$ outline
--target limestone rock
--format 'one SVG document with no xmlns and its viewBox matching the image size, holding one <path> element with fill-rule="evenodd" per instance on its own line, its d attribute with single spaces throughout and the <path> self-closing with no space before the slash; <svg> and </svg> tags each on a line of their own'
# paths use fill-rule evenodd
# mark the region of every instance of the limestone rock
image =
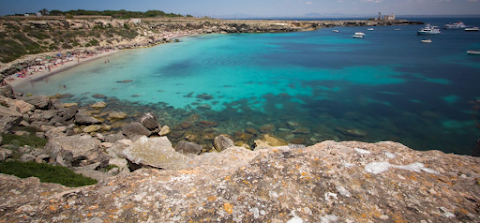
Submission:
<svg viewBox="0 0 480 223">
<path fill-rule="evenodd" d="M 0 148 L 0 162 L 12 156 L 13 155 L 13 151 L 8 149 Z"/>
<path fill-rule="evenodd" d="M 200 154 L 203 148 L 202 147 L 202 146 L 192 142 L 183 141 L 183 140 L 179 142 L 178 143 L 175 147 L 175 150 L 180 153 L 185 154 L 192 154 L 196 155 Z"/>
<path fill-rule="evenodd" d="M 127 116 L 127 114 L 123 112 L 114 111 L 114 112 L 109 113 L 108 118 L 109 119 L 111 120 L 116 119 L 125 119 Z"/>
<path fill-rule="evenodd" d="M 83 136 L 77 135 L 72 136 L 58 137 L 50 139 L 45 148 L 45 152 L 52 157 L 61 157 L 67 166 L 78 166 L 84 159 L 87 165 L 88 164 L 105 161 L 108 160 L 108 156 L 104 153 L 101 147 L 101 142 L 97 139 L 95 139 L 88 135 Z"/>
<path fill-rule="evenodd" d="M 275 126 L 272 124 L 266 124 L 262 126 L 259 129 L 261 133 L 267 133 L 271 132 L 275 130 Z"/>
<path fill-rule="evenodd" d="M 266 134 L 261 136 L 261 138 L 254 141 L 255 145 L 255 149 L 266 148 L 276 147 L 280 146 L 284 146 L 288 145 L 288 143 L 269 134 Z"/>
<path fill-rule="evenodd" d="M 85 110 L 81 109 L 75 114 L 75 122 L 80 125 L 87 125 L 100 124 L 101 122 L 101 121 L 93 117 L 89 116 L 87 112 Z"/>
<path fill-rule="evenodd" d="M 11 85 L 9 84 L 8 84 L 4 86 L 0 86 L 0 95 L 8 98 L 13 98 L 14 96 L 13 89 Z"/>
<path fill-rule="evenodd" d="M 35 157 L 29 154 L 23 154 L 19 159 L 20 162 L 27 162 L 34 161 L 35 159 Z"/>
<path fill-rule="evenodd" d="M 161 129 L 159 133 L 158 134 L 158 135 L 163 136 L 164 136 L 168 135 L 171 131 L 169 127 L 170 126 L 164 125 Z"/>
<path fill-rule="evenodd" d="M 214 148 L 219 152 L 231 147 L 234 147 L 234 143 L 232 139 L 230 139 L 228 135 L 223 135 L 223 134 L 215 137 L 214 142 Z"/>
<path fill-rule="evenodd" d="M 75 105 L 72 105 L 65 109 L 64 112 L 64 116 L 63 116 L 65 120 L 70 120 L 75 117 L 75 116 L 77 113 L 79 109 L 79 107 L 75 102 Z M 79 115 L 82 116 L 87 116 L 87 114 L 81 114 L 83 115 Z"/>
<path fill-rule="evenodd" d="M 149 136 L 151 133 L 148 129 L 141 124 L 137 122 L 133 122 L 129 124 L 122 127 L 122 131 L 127 137 L 132 139 L 132 137 L 137 136 Z"/>
<path fill-rule="evenodd" d="M 64 219 L 82 219 L 90 223 L 111 218 L 118 222 L 141 222 L 150 219 L 160 222 L 210 222 L 213 218 L 217 222 L 362 222 L 476 222 L 479 217 L 477 196 L 480 192 L 478 181 L 480 177 L 480 158 L 447 154 L 437 151 L 414 151 L 398 143 L 388 142 L 371 143 L 326 141 L 303 149 L 292 149 L 286 146 L 256 151 L 250 151 L 243 148 L 232 147 L 219 153 L 207 153 L 194 157 L 178 170 L 141 169 L 129 174 L 108 178 L 94 186 L 75 188 L 68 188 L 53 184 L 41 184 L 37 178 L 20 179 L 16 177 L 0 174 L 0 205 L 2 209 L 2 220 L 9 222 L 58 222 Z M 178 207 L 200 206 L 205 208 L 183 209 Z M 139 210 L 149 210 L 144 214 L 134 214 Z"/>
<path fill-rule="evenodd" d="M 78 106 L 78 103 L 65 103 L 63 104 L 64 108 L 69 108 L 73 106 Z"/>
<path fill-rule="evenodd" d="M 150 130 L 155 130 L 153 129 L 159 128 L 159 124 L 156 117 L 153 113 L 147 113 L 141 118 L 140 122 L 143 126 Z"/>
<path fill-rule="evenodd" d="M 141 138 L 134 142 L 134 144 L 123 151 L 124 154 L 127 159 L 136 164 L 154 167 L 163 169 L 172 170 L 178 169 L 182 166 L 188 161 L 187 157 L 175 151 L 170 141 L 165 137 L 149 138 L 142 136 Z"/>
<path fill-rule="evenodd" d="M 88 133 L 95 132 L 99 131 L 102 127 L 101 125 L 92 125 L 85 127 L 83 130 L 83 132 Z"/>
<path fill-rule="evenodd" d="M 22 121 L 23 117 L 19 112 L 13 111 L 9 109 L 2 106 L 0 106 L 0 133 L 7 132 L 8 132 L 15 126 L 16 126 Z"/>
<path fill-rule="evenodd" d="M 92 105 L 91 104 L 91 108 L 97 109 L 101 109 L 106 107 L 106 103 L 102 101 L 98 102 L 97 102 Z"/>
<path fill-rule="evenodd" d="M 48 108 L 51 104 L 50 98 L 44 95 L 39 95 L 41 96 L 31 96 L 23 98 L 24 101 L 35 106 L 38 109 L 48 109 Z"/>
</svg>

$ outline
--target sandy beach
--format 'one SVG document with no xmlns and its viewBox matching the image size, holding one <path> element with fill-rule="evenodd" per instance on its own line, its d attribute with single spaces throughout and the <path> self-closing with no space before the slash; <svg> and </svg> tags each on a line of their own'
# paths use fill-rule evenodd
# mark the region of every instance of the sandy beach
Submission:
<svg viewBox="0 0 480 223">
<path fill-rule="evenodd" d="M 99 59 L 113 54 L 122 50 L 111 50 L 87 56 L 72 57 L 68 60 L 64 60 L 64 61 L 55 65 L 51 63 L 47 63 L 31 67 L 29 71 L 25 75 L 25 77 L 21 77 L 22 75 L 15 74 L 11 75 L 5 79 L 10 85 L 14 88 L 18 86 L 26 84 L 31 81 L 35 81 L 55 74 L 64 71 L 81 64 L 90 61 Z M 48 66 L 50 66 L 50 70 L 45 69 Z M 29 73 L 31 70 L 32 74 Z"/>
</svg>

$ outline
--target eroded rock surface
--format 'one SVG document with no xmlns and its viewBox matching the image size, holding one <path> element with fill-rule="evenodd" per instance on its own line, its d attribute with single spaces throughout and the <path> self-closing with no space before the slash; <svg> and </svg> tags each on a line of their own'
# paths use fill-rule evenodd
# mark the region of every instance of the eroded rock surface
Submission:
<svg viewBox="0 0 480 223">
<path fill-rule="evenodd" d="M 291 220 L 298 222 L 478 222 L 480 218 L 480 184 L 480 158 L 447 154 L 437 151 L 420 152 L 412 150 L 398 143 L 390 142 L 368 143 L 327 141 L 302 149 L 293 149 L 286 146 L 253 151 L 238 147 L 231 147 L 219 153 L 205 153 L 190 160 L 183 167 L 175 170 L 140 169 L 130 174 L 113 177 L 92 186 L 74 189 L 60 187 L 52 188 L 46 184 L 32 183 L 33 190 L 22 189 L 32 178 L 21 180 L 12 176 L 0 175 L 0 181 L 7 183 L 0 185 L 0 218 L 8 222 L 62 222 L 66 221 L 81 222 L 97 221 L 112 222 L 284 222 Z"/>
</svg>

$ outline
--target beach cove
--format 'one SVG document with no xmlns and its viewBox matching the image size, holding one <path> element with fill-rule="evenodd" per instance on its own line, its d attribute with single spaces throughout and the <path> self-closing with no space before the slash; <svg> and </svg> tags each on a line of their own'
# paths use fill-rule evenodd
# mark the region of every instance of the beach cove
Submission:
<svg viewBox="0 0 480 223">
<path fill-rule="evenodd" d="M 364 140 L 373 142 L 385 140 L 399 141 L 419 150 L 437 149 L 469 154 L 475 140 L 474 123 L 470 118 L 468 100 L 475 100 L 475 94 L 465 102 L 463 114 L 453 115 L 452 107 L 466 93 L 444 94 L 435 106 L 445 103 L 446 113 L 433 112 L 425 102 L 435 97 L 406 91 L 410 87 L 399 87 L 408 83 L 416 83 L 428 86 L 446 87 L 452 84 L 447 74 L 433 75 L 424 70 L 409 70 L 429 64 L 432 69 L 439 63 L 429 54 L 402 62 L 402 57 L 411 54 L 382 41 L 387 38 L 391 41 L 407 41 L 409 45 L 418 44 L 417 49 L 424 52 L 425 48 L 439 51 L 435 48 L 419 44 L 419 38 L 413 34 L 420 26 L 398 26 L 403 30 L 395 32 L 396 26 L 376 27 L 374 32 L 368 32 L 365 41 L 360 42 L 349 37 L 353 33 L 366 28 L 340 28 L 339 36 L 327 29 L 308 32 L 277 34 L 263 34 L 211 35 L 185 38 L 179 43 L 138 50 L 114 55 L 107 66 L 100 60 L 81 70 L 74 68 L 57 77 L 50 78 L 51 86 L 73 86 L 86 80 L 79 77 L 86 76 L 90 79 L 100 76 L 104 79 L 87 91 L 80 86 L 64 89 L 57 87 L 47 89 L 48 94 L 69 94 L 75 96 L 64 100 L 88 105 L 104 99 L 94 99 L 91 95 L 101 95 L 106 98 L 107 110 L 126 110 L 130 115 L 141 111 L 154 112 L 173 128 L 171 137 L 174 143 L 188 138 L 208 148 L 211 133 L 227 133 L 241 143 L 252 147 L 256 134 L 270 133 L 287 142 L 310 145 L 323 140 Z M 442 66 L 469 67 L 465 62 L 443 63 L 446 57 L 439 57 Z M 450 54 L 458 60 L 476 60 L 465 55 L 463 50 Z M 458 32 L 445 34 L 445 39 L 459 38 Z M 202 121 L 210 123 L 212 128 L 203 133 Z M 345 91 L 357 95 L 349 99 L 340 96 Z M 133 67 L 124 66 L 130 61 L 139 66 Z M 377 119 L 376 116 L 386 114 L 385 119 Z M 35 88 L 42 89 L 43 83 L 38 83 Z M 472 142 L 463 141 L 468 137 L 473 138 Z M 400 101 L 400 95 L 409 97 Z M 152 71 L 147 68 L 155 63 Z M 268 50 L 259 53 L 263 47 Z M 342 105 L 340 101 L 350 102 Z M 451 50 L 459 47 L 452 45 Z M 367 93 L 358 95 L 358 91 Z M 339 116 L 339 110 L 345 114 Z"/>
<path fill-rule="evenodd" d="M 100 222 L 327 222 L 476 222 L 479 218 L 478 201 L 479 158 L 460 154 L 469 154 L 477 138 L 475 122 L 471 119 L 470 100 L 478 99 L 478 57 L 465 56 L 465 51 L 477 46 L 478 35 L 452 31 L 433 38 L 431 44 L 422 44 L 415 31 L 424 26 L 367 26 L 359 20 L 360 27 L 345 26 L 316 29 L 309 25 L 302 28 L 311 32 L 288 32 L 290 24 L 267 26 L 276 33 L 258 31 L 258 25 L 239 25 L 202 29 L 205 35 L 182 37 L 179 42 L 146 48 L 120 51 L 81 63 L 63 61 L 56 71 L 72 63 L 71 67 L 55 75 L 18 82 L 13 92 L 10 85 L 1 87 L 0 103 L 2 140 L 0 151 L 0 181 L 0 217 L 6 221 L 53 222 L 77 221 Z M 35 164 L 67 169 L 91 178 L 90 184 L 66 185 L 40 177 L 21 178 L 5 174 L 5 166 L 15 162 L 19 164 Z M 162 33 L 145 47 L 165 42 Z M 365 32 L 364 39 L 351 38 L 355 32 Z M 140 48 L 134 40 L 121 48 Z M 429 20 L 436 26 L 444 20 Z M 477 20 L 465 20 L 475 25 Z M 28 169 L 21 166 L 13 169 Z"/>
</svg>

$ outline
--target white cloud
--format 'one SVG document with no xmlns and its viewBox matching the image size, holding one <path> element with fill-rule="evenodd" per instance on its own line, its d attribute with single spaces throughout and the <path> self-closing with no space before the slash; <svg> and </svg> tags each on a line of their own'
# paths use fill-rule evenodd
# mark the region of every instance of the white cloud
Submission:
<svg viewBox="0 0 480 223">
<path fill-rule="evenodd" d="M 311 5 L 314 3 L 312 2 L 305 2 L 306 4 Z"/>
</svg>

